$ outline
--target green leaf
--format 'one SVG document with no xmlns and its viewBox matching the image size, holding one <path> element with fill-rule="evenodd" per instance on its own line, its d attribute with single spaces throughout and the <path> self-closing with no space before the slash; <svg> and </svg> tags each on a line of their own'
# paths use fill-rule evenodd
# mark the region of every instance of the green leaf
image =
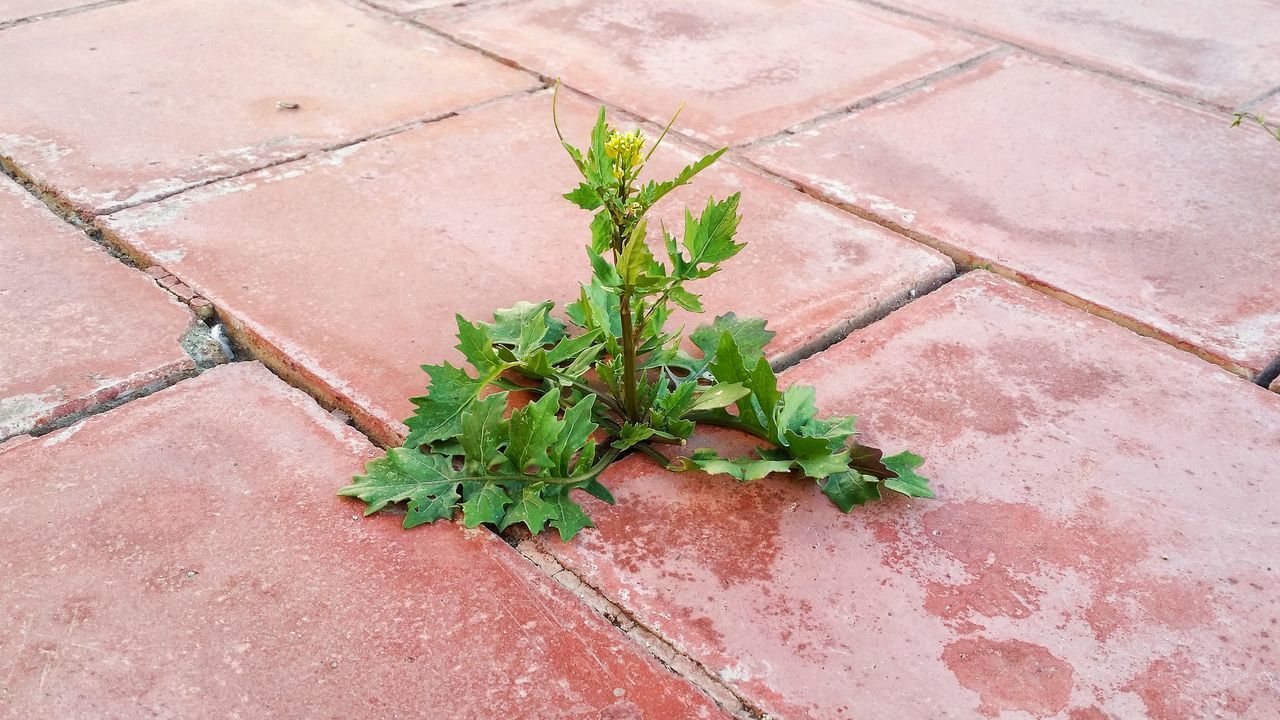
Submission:
<svg viewBox="0 0 1280 720">
<path fill-rule="evenodd" d="M 782 397 L 782 401 L 775 410 L 775 424 L 779 430 L 784 431 L 789 430 L 797 434 L 817 416 L 816 397 L 816 390 L 811 386 L 792 386 L 785 390 Z"/>
<path fill-rule="evenodd" d="M 840 472 L 828 476 L 822 486 L 822 491 L 842 512 L 849 513 L 854 506 L 861 505 L 870 500 L 877 500 L 881 498 L 878 485 L 873 478 L 867 478 L 854 472 Z"/>
<path fill-rule="evenodd" d="M 674 285 L 667 290 L 669 299 L 687 311 L 699 313 L 703 312 L 703 307 L 700 300 L 700 296 L 694 294 L 688 291 L 681 285 Z"/>
<path fill-rule="evenodd" d="M 535 304 L 526 302 L 521 302 L 510 308 L 494 311 L 494 324 L 485 324 L 492 342 L 516 347 L 518 355 L 525 355 L 537 347 L 557 343 L 565 334 L 565 324 L 548 315 L 554 304 L 550 300 Z"/>
<path fill-rule="evenodd" d="M 586 183 L 582 183 L 572 191 L 562 196 L 582 209 L 590 211 L 599 207 L 603 202 L 595 189 Z"/>
<path fill-rule="evenodd" d="M 727 459 L 720 457 L 714 449 L 700 448 L 687 458 L 681 458 L 674 462 L 670 469 L 681 471 L 697 468 L 709 474 L 727 474 L 742 482 L 749 482 L 758 480 L 772 473 L 782 473 L 789 472 L 793 463 L 789 461 L 783 461 L 746 457 Z"/>
<path fill-rule="evenodd" d="M 621 333 L 621 319 L 619 298 L 593 278 L 592 283 L 580 285 L 580 298 L 566 308 L 566 313 L 574 324 L 587 330 L 600 330 L 608 352 L 614 356 L 618 352 L 616 339 Z"/>
<path fill-rule="evenodd" d="M 931 498 L 935 497 L 926 478 L 915 473 L 914 469 L 920 466 L 925 461 L 922 457 L 909 452 L 904 452 L 891 456 L 883 458 L 884 465 L 894 473 L 895 477 L 884 479 L 883 484 L 886 488 L 910 497 Z"/>
<path fill-rule="evenodd" d="M 593 216 L 590 226 L 592 240 L 590 246 L 593 251 L 602 255 L 612 247 L 614 228 L 612 220 L 608 212 L 602 211 Z"/>
<path fill-rule="evenodd" d="M 607 186 L 614 181 L 612 172 L 613 164 L 605 150 L 609 132 L 609 127 L 606 121 L 606 107 L 601 106 L 598 112 L 597 119 L 591 134 L 591 144 L 586 165 L 588 181 L 598 187 Z"/>
<path fill-rule="evenodd" d="M 548 454 L 557 438 L 560 427 L 556 414 L 559 408 L 559 399 L 557 391 L 544 395 L 538 400 L 512 412 L 509 421 L 509 439 L 505 453 L 510 471 L 517 474 L 528 474 L 531 468 L 536 468 L 535 475 L 551 468 L 556 464 Z"/>
<path fill-rule="evenodd" d="M 685 231 L 682 243 L 688 254 L 687 258 L 680 252 L 669 252 L 673 266 L 672 275 L 686 280 L 708 277 L 718 269 L 719 263 L 736 255 L 746 245 L 732 241 L 741 217 L 737 213 L 740 195 L 736 193 L 718 203 L 710 199 L 699 219 L 695 220 L 687 209 L 685 215 Z"/>
<path fill-rule="evenodd" d="M 851 469 L 864 475 L 868 475 L 880 480 L 895 476 L 894 472 L 883 464 L 883 451 L 877 448 L 863 445 L 855 442 L 849 448 L 849 464 Z"/>
<path fill-rule="evenodd" d="M 408 502 L 406 516 L 403 522 L 403 527 L 407 529 L 443 519 L 450 519 L 461 498 L 457 491 L 457 484 L 453 483 L 441 490 L 439 494 L 426 496 L 416 499 L 412 499 Z"/>
<path fill-rule="evenodd" d="M 618 264 L 617 271 L 624 286 L 647 288 L 654 287 L 657 282 L 665 277 L 661 267 L 657 262 L 645 239 L 647 224 L 643 218 L 636 226 L 626 244 Z"/>
<path fill-rule="evenodd" d="M 824 478 L 832 474 L 848 471 L 848 460 L 846 452 L 842 451 L 835 454 L 804 457 L 795 457 L 795 462 L 808 477 L 819 479 Z"/>
<path fill-rule="evenodd" d="M 404 421 L 410 431 L 405 442 L 405 447 L 413 447 L 455 437 L 462 431 L 462 415 L 488 383 L 485 378 L 472 378 L 463 370 L 446 363 L 442 365 L 422 365 L 430 378 L 429 390 L 426 396 L 410 399 L 416 406 L 414 415 Z"/>
<path fill-rule="evenodd" d="M 546 499 L 554 506 L 555 516 L 550 521 L 551 525 L 558 530 L 561 540 L 566 542 L 574 538 L 579 531 L 587 527 L 594 527 L 593 523 L 583 511 L 580 505 L 569 497 L 569 488 L 555 488 L 558 492 Z"/>
<path fill-rule="evenodd" d="M 714 163 L 729 148 L 725 147 L 710 153 L 682 170 L 676 177 L 669 181 L 657 182 L 651 181 L 644 186 L 639 194 L 638 198 L 642 208 L 646 210 L 651 207 L 671 191 L 687 183 L 700 172 Z"/>
<path fill-rule="evenodd" d="M 732 336 L 741 356 L 746 363 L 753 364 L 763 355 L 764 348 L 776 334 L 766 328 L 766 321 L 761 318 L 740 318 L 731 312 L 715 318 L 711 324 L 701 325 L 690 334 L 690 339 L 704 354 L 704 361 L 712 359 L 722 336 L 728 334 Z"/>
<path fill-rule="evenodd" d="M 507 433 L 507 422 L 502 418 L 508 402 L 508 392 L 498 392 L 489 395 L 476 402 L 463 414 L 461 442 L 466 460 L 472 469 L 482 472 L 500 462 L 503 457 L 500 446 Z"/>
<path fill-rule="evenodd" d="M 505 506 L 511 503 L 511 499 L 500 485 L 493 483 L 482 483 L 466 500 L 462 505 L 464 527 L 473 528 L 483 523 L 498 525 L 502 522 L 505 512 Z"/>
<path fill-rule="evenodd" d="M 587 249 L 594 276 L 602 286 L 609 288 L 616 288 L 623 284 L 623 279 L 618 273 L 617 269 L 592 248 Z"/>
<path fill-rule="evenodd" d="M 478 323 L 474 324 L 468 321 L 460 315 L 455 315 L 457 326 L 459 343 L 456 347 L 479 373 L 487 373 L 502 363 L 495 350 L 486 325 Z"/>
<path fill-rule="evenodd" d="M 593 479 L 574 487 L 581 489 L 593 496 L 611 505 L 616 505 L 616 500 L 609 490 L 597 480 Z"/>
<path fill-rule="evenodd" d="M 631 423 L 627 423 L 621 429 L 618 439 L 614 441 L 613 446 L 619 450 L 625 450 L 633 446 L 654 436 L 655 432 L 654 428 L 644 425 L 639 425 Z"/>
<path fill-rule="evenodd" d="M 552 456 L 559 474 L 563 476 L 569 476 L 575 472 L 574 458 L 583 452 L 592 435 L 599 427 L 594 421 L 595 395 L 587 395 L 565 411 L 552 451 Z"/>
<path fill-rule="evenodd" d="M 707 388 L 694 399 L 687 412 L 717 409 L 730 405 L 749 394 L 751 391 L 739 383 L 719 383 Z"/>
<path fill-rule="evenodd" d="M 531 533 L 536 534 L 542 531 L 549 520 L 555 519 L 557 510 L 556 505 L 544 499 L 543 492 L 549 487 L 544 483 L 534 483 L 521 489 L 517 495 L 512 505 L 507 511 L 500 525 L 500 530 L 523 521 Z"/>
<path fill-rule="evenodd" d="M 447 458 L 439 455 L 425 454 L 411 448 L 392 448 L 385 456 L 371 461 L 365 466 L 366 474 L 353 478 L 353 483 L 339 490 L 338 495 L 355 497 L 367 503 L 365 516 L 379 511 L 389 504 L 407 500 L 420 499 L 436 495 L 456 486 L 458 481 L 450 477 L 448 471 L 453 469 Z"/>
<path fill-rule="evenodd" d="M 764 357 L 759 357 L 753 367 L 749 367 L 742 356 L 732 334 L 726 333 L 721 336 L 714 358 L 709 365 L 709 370 L 718 382 L 738 383 L 750 390 L 750 394 L 734 403 L 739 411 L 735 421 L 765 438 L 777 438 L 773 425 L 774 411 L 781 397 L 777 387 L 777 379 Z M 715 411 L 727 416 L 723 411 Z"/>
</svg>

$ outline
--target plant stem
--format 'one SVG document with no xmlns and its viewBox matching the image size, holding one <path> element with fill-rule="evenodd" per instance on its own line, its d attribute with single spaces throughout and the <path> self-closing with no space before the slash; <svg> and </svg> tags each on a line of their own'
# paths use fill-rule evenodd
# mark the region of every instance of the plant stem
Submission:
<svg viewBox="0 0 1280 720">
<path fill-rule="evenodd" d="M 737 430 L 771 442 L 771 439 L 762 434 L 760 430 L 749 426 L 734 418 L 714 415 L 706 412 L 697 412 L 689 415 L 685 418 L 699 424 L 713 425 Z"/>
<path fill-rule="evenodd" d="M 671 461 L 654 448 L 644 443 L 640 443 L 632 447 L 636 450 L 648 456 L 653 460 L 665 468 L 669 465 Z"/>
<path fill-rule="evenodd" d="M 633 321 L 630 305 L 633 288 L 624 285 L 620 297 L 620 309 L 622 328 L 622 341 L 624 372 L 624 392 L 625 416 L 627 420 L 634 422 L 640 422 L 637 395 L 635 336 L 633 330 Z"/>
</svg>

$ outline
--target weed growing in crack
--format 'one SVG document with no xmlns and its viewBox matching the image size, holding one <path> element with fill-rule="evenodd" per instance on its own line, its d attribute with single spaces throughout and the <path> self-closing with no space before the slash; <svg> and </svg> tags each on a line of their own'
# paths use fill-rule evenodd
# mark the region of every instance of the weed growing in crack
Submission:
<svg viewBox="0 0 1280 720">
<path fill-rule="evenodd" d="M 459 346 L 471 369 L 446 364 L 423 366 L 431 379 L 427 395 L 417 398 L 404 445 L 375 460 L 339 494 L 364 500 L 367 514 L 407 501 L 406 528 L 453 517 L 458 509 L 467 528 L 489 523 L 501 530 L 522 522 L 535 535 L 550 525 L 566 541 L 593 524 L 570 493 L 578 489 L 611 504 L 615 500 L 598 478 L 608 466 L 629 453 L 641 452 L 669 470 L 726 474 L 747 483 L 778 473 L 811 478 L 844 513 L 889 491 L 916 497 L 934 497 L 925 478 L 914 472 L 923 459 L 907 451 L 891 456 L 855 442 L 854 417 L 818 417 L 813 387 L 793 386 L 781 391 L 763 350 L 773 335 L 763 320 L 724 315 L 688 334 L 689 352 L 680 331 L 669 332 L 665 326 L 674 307 L 702 313 L 701 301 L 688 286 L 713 274 L 745 246 L 733 240 L 740 221 L 738 194 L 709 202 L 696 217 L 686 209 L 682 236 L 660 231 L 666 257 L 659 260 L 648 243 L 647 215 L 657 202 L 716 161 L 725 150 L 710 153 L 667 181 L 641 181 L 638 176 L 672 124 L 648 148 L 640 131 L 621 132 L 610 126 L 601 107 L 585 153 L 566 142 L 557 125 L 554 96 L 552 114 L 558 137 L 584 180 L 564 197 L 592 215 L 587 253 L 594 274 L 561 319 L 552 315 L 553 302 L 525 303 L 495 313 L 492 322 L 472 322 L 457 316 Z M 764 443 L 747 457 L 727 458 L 705 448 L 670 462 L 655 445 L 683 445 L 699 423 L 731 428 L 754 435 Z"/>
<path fill-rule="evenodd" d="M 1236 112 L 1233 116 L 1231 127 L 1237 127 L 1246 122 L 1252 125 L 1257 125 L 1276 139 L 1280 141 L 1280 124 L 1268 121 L 1266 116 L 1247 112 Z"/>
</svg>

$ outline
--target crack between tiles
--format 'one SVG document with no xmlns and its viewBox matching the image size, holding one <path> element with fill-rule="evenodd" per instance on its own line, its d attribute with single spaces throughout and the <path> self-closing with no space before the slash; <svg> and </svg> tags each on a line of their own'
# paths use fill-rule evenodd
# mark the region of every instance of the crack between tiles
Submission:
<svg viewBox="0 0 1280 720">
<path fill-rule="evenodd" d="M 1264 103 L 1274 98 L 1280 97 L 1280 86 L 1278 86 L 1242 103 L 1238 108 L 1242 111 L 1249 111 L 1255 109 Z"/>
<path fill-rule="evenodd" d="M 771 720 L 771 716 L 701 663 L 684 652 L 654 629 L 647 626 L 564 565 L 551 554 L 540 549 L 531 538 L 508 543 L 525 559 L 580 600 L 584 604 L 649 653 L 659 664 L 706 695 L 727 713 L 739 720 Z"/>
<path fill-rule="evenodd" d="M 1144 80 L 1077 58 L 1056 54 L 1024 45 L 1006 38 L 985 33 L 945 19 L 898 7 L 876 0 L 844 0 L 947 29 L 960 35 L 1006 46 L 1035 57 L 1053 61 L 1081 70 L 1140 88 L 1216 114 L 1231 113 L 1231 108 Z"/>
<path fill-rule="evenodd" d="M 535 87 L 509 92 L 450 110 L 374 131 L 357 138 L 323 145 L 307 151 L 257 165 L 251 168 L 196 181 L 179 188 L 142 200 L 115 204 L 93 214 L 99 216 L 109 215 L 128 209 L 159 202 L 195 189 L 223 181 L 235 179 L 286 164 L 299 161 L 353 147 L 361 144 L 396 135 L 427 125 L 437 123 L 480 108 L 515 97 L 541 91 L 545 87 Z"/>
<path fill-rule="evenodd" d="M 100 0 L 100 1 L 80 6 L 36 14 L 7 21 L 0 22 L 0 31 L 12 28 L 61 17 L 68 16 L 103 8 L 124 4 L 136 0 Z"/>
<path fill-rule="evenodd" d="M 349 148 L 439 122 L 511 98 L 543 91 L 545 86 L 525 88 L 486 99 L 448 111 L 373 131 L 357 138 L 319 146 L 306 151 L 259 164 L 246 169 L 202 179 L 137 201 L 116 203 L 99 210 L 78 208 L 75 203 L 27 173 L 14 158 L 0 155 L 0 171 L 22 184 L 56 214 L 79 227 L 89 226 L 97 229 L 96 218 L 155 203 L 213 184 L 242 177 L 287 164 Z M 119 257 L 120 248 L 110 248 L 113 255 Z"/>
<path fill-rule="evenodd" d="M 880 104 L 901 98 L 930 87 L 941 81 L 960 75 L 988 62 L 1009 55 L 1014 49 L 1006 44 L 999 44 L 993 48 L 918 78 L 866 97 L 854 102 L 809 118 L 776 132 L 732 146 L 735 151 L 745 151 L 819 126 Z"/>
<path fill-rule="evenodd" d="M 803 192 L 852 214 L 910 238 L 950 257 L 960 271 L 983 269 L 996 273 L 1072 307 L 1102 318 L 1142 336 L 1154 339 L 1200 358 L 1248 381 L 1259 384 L 1266 373 L 1257 375 L 1229 358 L 1207 350 L 1134 318 L 1078 296 L 1051 284 L 1037 279 L 997 260 L 973 253 L 937 237 L 908 228 L 888 218 L 837 198 L 803 183 L 793 183 Z M 1273 365 L 1280 365 L 1280 358 Z"/>
</svg>

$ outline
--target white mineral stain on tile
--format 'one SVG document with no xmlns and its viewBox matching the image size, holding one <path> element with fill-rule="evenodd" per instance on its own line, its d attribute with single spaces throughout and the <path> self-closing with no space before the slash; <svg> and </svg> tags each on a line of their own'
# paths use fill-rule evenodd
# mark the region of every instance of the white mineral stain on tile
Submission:
<svg viewBox="0 0 1280 720">
<path fill-rule="evenodd" d="M 73 425 L 61 431 L 51 434 L 42 441 L 42 447 L 48 448 L 58 445 L 70 439 L 84 427 L 84 421 Z"/>
<path fill-rule="evenodd" d="M 151 257 L 160 263 L 166 265 L 180 262 L 185 256 L 185 250 L 175 248 L 152 252 Z"/>
</svg>

